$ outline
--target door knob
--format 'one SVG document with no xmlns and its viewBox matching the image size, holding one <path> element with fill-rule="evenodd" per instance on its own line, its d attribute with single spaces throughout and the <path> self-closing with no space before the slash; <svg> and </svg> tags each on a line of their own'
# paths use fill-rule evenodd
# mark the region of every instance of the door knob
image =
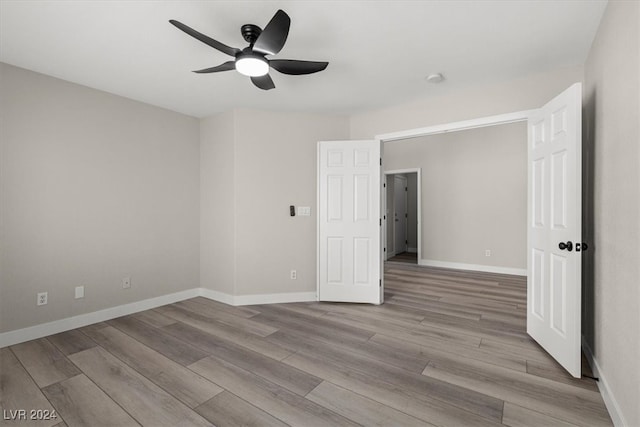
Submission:
<svg viewBox="0 0 640 427">
<path fill-rule="evenodd" d="M 571 251 L 573 250 L 573 244 L 571 241 L 567 241 L 567 243 L 561 242 L 558 244 L 560 250 L 565 250 L 565 249 L 570 252 Z"/>
</svg>

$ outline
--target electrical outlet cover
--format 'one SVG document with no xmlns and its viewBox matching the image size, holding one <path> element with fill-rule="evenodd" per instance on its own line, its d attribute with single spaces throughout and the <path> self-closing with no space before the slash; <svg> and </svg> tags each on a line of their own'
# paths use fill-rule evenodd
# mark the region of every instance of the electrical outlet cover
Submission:
<svg viewBox="0 0 640 427">
<path fill-rule="evenodd" d="M 48 303 L 48 294 L 47 292 L 43 292 L 41 293 L 37 293 L 37 304 L 38 306 L 45 305 Z"/>
</svg>

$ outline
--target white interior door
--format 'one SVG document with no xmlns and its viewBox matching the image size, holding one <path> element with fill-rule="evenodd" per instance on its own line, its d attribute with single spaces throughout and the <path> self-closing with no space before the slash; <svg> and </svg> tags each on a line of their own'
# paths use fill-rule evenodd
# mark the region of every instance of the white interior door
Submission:
<svg viewBox="0 0 640 427">
<path fill-rule="evenodd" d="M 407 179 L 402 176 L 395 175 L 394 178 L 394 251 L 396 255 L 407 251 Z"/>
<path fill-rule="evenodd" d="M 357 302 L 380 304 L 382 300 L 381 201 L 381 164 L 382 154 L 380 141 L 327 141 L 318 143 L 318 300 L 323 301 Z"/>
<path fill-rule="evenodd" d="M 576 83 L 537 111 L 528 121 L 528 247 L 527 332 L 574 377 L 581 377 L 581 116 L 581 83 Z"/>
</svg>

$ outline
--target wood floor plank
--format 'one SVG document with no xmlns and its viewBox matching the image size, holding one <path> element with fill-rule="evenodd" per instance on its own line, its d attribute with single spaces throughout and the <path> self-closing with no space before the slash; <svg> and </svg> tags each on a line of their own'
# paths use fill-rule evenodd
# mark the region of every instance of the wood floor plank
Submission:
<svg viewBox="0 0 640 427">
<path fill-rule="evenodd" d="M 250 402 L 264 411 L 290 425 L 305 426 L 317 426 L 324 427 L 328 425 L 343 426 L 356 426 L 356 424 L 328 409 L 323 407 L 243 369 L 214 357 L 209 357 L 190 365 L 190 368 L 207 378 L 213 379 L 227 390 L 239 397 Z"/>
<path fill-rule="evenodd" d="M 223 391 L 220 387 L 203 378 L 181 365 L 153 350 L 115 328 L 109 327 L 92 332 L 91 337 L 103 348 L 188 406 L 193 408 L 201 404 Z"/>
<path fill-rule="evenodd" d="M 160 328 L 155 328 L 147 324 L 129 316 L 119 318 L 109 321 L 109 324 L 113 326 L 147 346 L 157 351 L 172 360 L 184 366 L 188 365 L 207 356 L 207 353 L 165 332 Z"/>
<path fill-rule="evenodd" d="M 43 392 L 54 406 L 59 414 L 67 421 L 68 425 L 77 426 L 87 425 L 96 426 L 140 426 L 137 422 L 89 379 L 82 374 L 44 388 Z"/>
<path fill-rule="evenodd" d="M 322 378 L 334 384 L 427 422 L 440 426 L 449 426 L 453 427 L 466 426 L 498 426 L 499 422 L 481 417 L 444 402 L 432 398 L 425 393 L 417 395 L 409 392 L 397 384 L 393 384 L 382 381 L 363 373 L 346 368 L 334 363 L 302 353 L 297 353 L 284 360 L 284 362 Z"/>
<path fill-rule="evenodd" d="M 517 344 L 497 339 L 486 338 L 482 338 L 480 345 L 480 348 L 495 354 L 508 356 L 511 355 L 528 360 L 535 360 L 539 362 L 552 364 L 556 363 L 552 357 L 541 347 L 535 343 L 535 341 L 529 344 Z"/>
<path fill-rule="evenodd" d="M 63 354 L 68 355 L 94 347 L 96 343 L 78 329 L 75 329 L 47 337 L 47 339 L 59 349 Z"/>
<path fill-rule="evenodd" d="M 13 414 L 18 413 L 12 411 L 36 409 L 40 409 L 50 411 L 55 411 L 55 409 L 49 402 L 36 384 L 9 348 L 5 347 L 0 350 L 0 411 L 9 418 Z M 44 420 L 29 420 L 31 419 L 6 421 L 6 425 L 32 426 L 49 427 L 58 424 L 61 420 L 60 416 L 56 419 Z"/>
<path fill-rule="evenodd" d="M 313 334 L 317 336 L 322 336 L 329 340 L 346 341 L 350 342 L 359 341 L 363 342 L 369 339 L 373 334 L 368 330 L 356 327 L 339 322 L 336 322 L 325 316 L 312 318 L 306 315 L 285 310 L 276 305 L 257 306 L 261 314 L 255 317 L 256 320 L 268 321 L 275 325 L 278 329 L 282 327 L 295 327 L 301 330 L 314 331 Z"/>
<path fill-rule="evenodd" d="M 164 306 L 156 309 L 157 311 L 183 323 L 202 330 L 214 336 L 233 341 L 238 344 L 262 354 L 280 361 L 292 353 L 291 352 L 260 337 L 212 320 L 196 313 L 191 313 L 187 310 L 171 306 Z"/>
<path fill-rule="evenodd" d="M 583 388 L 597 392 L 598 388 L 595 380 L 585 377 L 579 378 L 575 378 L 572 376 L 563 368 L 559 364 L 543 363 L 532 360 L 527 360 L 527 373 L 560 382 L 570 385 Z"/>
<path fill-rule="evenodd" d="M 576 427 L 576 424 L 572 424 L 526 408 L 513 404 L 509 402 L 505 402 L 503 419 L 502 423 L 510 427 L 526 427 L 534 425 L 536 426 L 555 427 Z"/>
<path fill-rule="evenodd" d="M 430 400 L 437 400 L 491 420 L 499 421 L 502 415 L 502 401 L 482 394 L 473 392 L 441 381 L 425 381 L 423 376 L 408 371 L 374 359 L 365 354 L 338 347 L 330 347 L 322 345 L 311 346 L 312 341 L 307 340 L 309 347 L 300 350 L 299 354 L 305 354 L 330 362 L 350 371 L 358 371 L 365 375 L 378 381 L 390 384 L 401 384 L 405 392 L 418 398 L 424 395 L 428 395 Z"/>
<path fill-rule="evenodd" d="M 402 338 L 415 343 L 429 345 L 439 342 L 446 343 L 455 343 L 472 347 L 479 347 L 481 338 L 468 334 L 462 334 L 458 332 L 447 329 L 435 327 L 428 327 L 423 325 L 418 328 L 411 328 L 406 325 L 395 323 L 391 321 L 358 318 L 357 316 L 341 313 L 327 313 L 324 317 L 370 331 L 372 334 L 381 333 Z"/>
<path fill-rule="evenodd" d="M 389 304 L 386 304 L 386 299 L 385 304 L 379 305 L 367 305 L 363 306 L 341 303 L 329 303 L 323 302 L 317 306 L 322 308 L 327 312 L 357 313 L 362 316 L 377 318 L 389 318 L 401 321 L 413 322 L 418 323 L 424 319 L 422 311 L 404 307 L 400 307 Z M 286 306 L 284 303 L 281 307 Z"/>
<path fill-rule="evenodd" d="M 110 325 L 106 322 L 99 322 L 92 324 L 91 324 L 77 329 L 82 332 L 86 332 L 95 330 L 103 328 L 108 326 Z"/>
<path fill-rule="evenodd" d="M 135 319 L 145 323 L 153 327 L 159 328 L 175 323 L 175 320 L 162 315 L 154 310 L 146 310 L 141 312 L 135 313 L 129 316 Z"/>
<path fill-rule="evenodd" d="M 219 358 L 260 376 L 291 391 L 304 396 L 320 383 L 322 380 L 281 362 L 234 343 L 228 340 L 218 338 L 198 329 L 178 322 L 165 328 L 169 333 L 188 341 L 194 345 Z"/>
<path fill-rule="evenodd" d="M 254 316 L 260 312 L 255 310 L 250 306 L 233 306 L 216 301 L 208 298 L 202 297 L 196 297 L 189 300 L 206 306 L 214 310 L 221 312 L 225 312 L 239 317 L 250 318 Z"/>
<path fill-rule="evenodd" d="M 421 427 L 434 426 L 430 424 L 380 403 L 359 395 L 343 388 L 324 381 L 310 393 L 306 397 L 311 400 L 364 426 L 378 426 L 383 427 L 390 426 Z"/>
<path fill-rule="evenodd" d="M 80 372 L 66 357 L 66 356 L 45 338 L 41 338 L 12 346 L 11 348 L 16 356 L 39 387 L 43 387 L 79 374 Z"/>
<path fill-rule="evenodd" d="M 285 423 L 229 392 L 226 391 L 216 396 L 207 402 L 196 408 L 197 412 L 216 426 L 243 427 L 288 427 Z"/>
<path fill-rule="evenodd" d="M 416 301 L 416 299 L 403 296 L 394 296 L 388 302 L 392 305 L 400 305 L 402 306 L 421 310 L 422 312 L 437 313 L 453 317 L 457 317 L 470 320 L 480 320 L 482 313 L 476 310 L 470 309 L 462 309 L 455 305 L 442 302 L 441 300 L 435 301 L 424 300 Z"/>
<path fill-rule="evenodd" d="M 218 322 L 258 336 L 263 337 L 267 336 L 276 331 L 278 329 L 272 327 L 245 317 L 237 316 L 231 313 L 210 308 L 200 303 L 188 300 L 180 302 L 174 304 L 174 306 L 185 309 L 214 320 Z"/>
<path fill-rule="evenodd" d="M 369 341 L 393 348 L 408 355 L 430 360 L 446 360 L 451 357 L 459 356 L 477 360 L 484 362 L 493 364 L 522 372 L 526 372 L 526 359 L 523 357 L 518 357 L 511 355 L 498 355 L 480 348 L 476 348 L 458 345 L 452 343 L 435 345 L 421 345 L 399 338 L 382 334 L 376 334 Z"/>
<path fill-rule="evenodd" d="M 380 362 L 415 373 L 421 373 L 428 363 L 429 359 L 420 355 L 416 356 L 391 347 L 383 346 L 375 342 L 369 341 L 362 343 L 355 343 L 351 346 L 341 346 L 337 345 L 329 346 L 326 343 L 311 336 L 298 333 L 291 330 L 283 329 L 266 338 L 270 341 L 287 348 L 294 352 L 305 351 L 312 354 L 321 353 L 329 349 L 338 352 L 364 356 L 372 358 Z"/>
<path fill-rule="evenodd" d="M 95 347 L 69 356 L 74 363 L 94 382 L 106 393 L 142 425 L 207 426 L 212 425 L 199 415 L 134 370 L 100 347 Z"/>
<path fill-rule="evenodd" d="M 602 399 L 599 393 L 572 386 L 531 375 L 468 359 L 460 359 L 445 361 L 431 361 L 425 369 L 424 374 L 472 390 L 569 422 L 584 426 L 596 426 L 611 425 L 611 421 L 603 405 Z"/>
</svg>

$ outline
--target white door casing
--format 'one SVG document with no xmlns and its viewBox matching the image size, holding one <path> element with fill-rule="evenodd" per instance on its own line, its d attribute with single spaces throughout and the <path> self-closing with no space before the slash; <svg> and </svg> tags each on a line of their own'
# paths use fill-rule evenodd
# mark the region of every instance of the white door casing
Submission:
<svg viewBox="0 0 640 427">
<path fill-rule="evenodd" d="M 381 195 L 382 188 L 381 175 L 382 146 L 380 141 L 324 141 L 318 143 L 318 297 L 319 301 L 335 301 L 382 304 Z"/>
<path fill-rule="evenodd" d="M 581 83 L 576 83 L 538 110 L 530 115 L 528 122 L 528 230 L 527 266 L 528 272 L 527 297 L 527 332 L 574 377 L 581 377 L 581 169 Z"/>
<path fill-rule="evenodd" d="M 394 175 L 394 213 L 393 217 L 394 237 L 394 251 L 396 255 L 407 251 L 407 179 L 402 176 Z"/>
</svg>

